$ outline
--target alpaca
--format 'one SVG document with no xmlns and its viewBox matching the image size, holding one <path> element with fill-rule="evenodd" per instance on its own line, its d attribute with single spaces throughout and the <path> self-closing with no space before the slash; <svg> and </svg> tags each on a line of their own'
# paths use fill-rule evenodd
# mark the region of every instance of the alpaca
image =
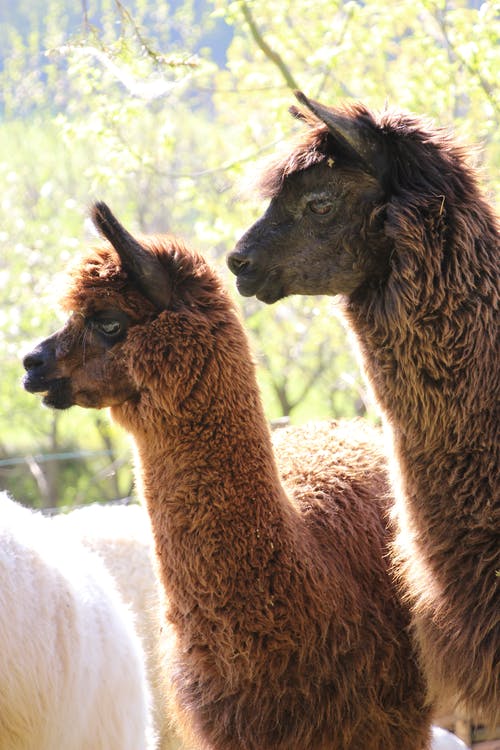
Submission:
<svg viewBox="0 0 500 750">
<path fill-rule="evenodd" d="M 0 747 L 11 750 L 148 750 L 154 747 L 149 708 L 149 695 L 143 661 L 143 655 L 130 613 L 121 602 L 113 582 L 98 557 L 83 548 L 72 534 L 59 534 L 50 520 L 14 502 L 4 492 L 0 495 Z"/>
<path fill-rule="evenodd" d="M 228 259 L 240 292 L 270 304 L 289 294 L 339 294 L 339 305 L 356 340 L 371 387 L 382 412 L 390 445 L 396 520 L 399 532 L 395 554 L 399 573 L 408 591 L 415 634 L 432 698 L 455 699 L 493 723 L 498 722 L 500 702 L 500 606 L 499 587 L 500 550 L 498 297 L 499 244 L 497 218 L 481 193 L 475 171 L 467 163 L 467 152 L 443 132 L 413 116 L 387 111 L 377 117 L 359 103 L 333 110 L 298 94 L 302 107 L 290 111 L 309 126 L 265 172 L 260 184 L 270 203 L 265 214 L 245 233 Z"/>
<path fill-rule="evenodd" d="M 113 578 L 122 600 L 131 610 L 134 616 L 136 631 L 140 638 L 145 656 L 147 675 L 152 694 L 155 724 L 158 737 L 158 750 L 181 750 L 182 744 L 172 725 L 165 696 L 168 679 L 163 665 L 164 637 L 161 622 L 161 590 L 156 570 L 151 529 L 147 512 L 139 504 L 102 504 L 95 503 L 52 516 L 51 520 L 58 533 L 75 535 L 80 543 L 100 557 Z"/>
<path fill-rule="evenodd" d="M 92 221 L 108 241 L 91 249 L 74 269 L 64 303 L 71 314 L 65 326 L 24 357 L 26 390 L 43 393 L 44 404 L 61 409 L 76 405 L 97 408 L 110 406 L 112 416 L 134 439 L 138 487 L 150 515 L 160 576 L 165 594 L 168 664 L 176 720 L 196 747 L 211 750 L 423 750 L 430 741 L 430 710 L 425 704 L 425 686 L 411 646 L 407 615 L 388 570 L 388 550 L 393 537 L 387 521 L 388 479 L 379 434 L 360 423 L 294 431 L 295 440 L 281 447 L 281 481 L 261 403 L 248 343 L 236 309 L 216 274 L 202 258 L 172 237 L 134 238 L 122 227 L 104 203 L 93 207 Z"/>
<path fill-rule="evenodd" d="M 432 735 L 431 750 L 468 750 L 467 745 L 452 733 L 440 727 L 432 727 Z"/>
</svg>

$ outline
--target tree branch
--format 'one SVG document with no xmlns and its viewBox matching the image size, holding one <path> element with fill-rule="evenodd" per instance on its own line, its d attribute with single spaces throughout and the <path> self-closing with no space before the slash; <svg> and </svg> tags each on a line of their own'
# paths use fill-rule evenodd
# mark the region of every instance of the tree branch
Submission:
<svg viewBox="0 0 500 750">
<path fill-rule="evenodd" d="M 260 31 L 254 19 L 247 3 L 243 0 L 240 1 L 240 6 L 245 19 L 248 24 L 250 31 L 255 42 L 268 59 L 278 68 L 286 83 L 292 90 L 300 89 L 300 87 L 280 55 L 267 44 Z"/>
<path fill-rule="evenodd" d="M 451 58 L 456 60 L 470 75 L 476 78 L 485 95 L 497 113 L 499 110 L 499 103 L 496 94 L 497 89 L 482 74 L 479 68 L 473 65 L 461 54 L 453 43 L 449 34 L 449 30 L 447 16 L 448 9 L 446 3 L 443 8 L 435 7 L 436 12 L 435 17 L 439 28 L 443 36 L 444 41 Z"/>
</svg>

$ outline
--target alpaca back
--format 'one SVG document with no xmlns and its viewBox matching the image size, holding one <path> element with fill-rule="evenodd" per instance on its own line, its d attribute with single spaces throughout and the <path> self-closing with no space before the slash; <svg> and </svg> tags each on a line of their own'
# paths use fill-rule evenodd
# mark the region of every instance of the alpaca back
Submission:
<svg viewBox="0 0 500 750">
<path fill-rule="evenodd" d="M 149 698 L 143 663 L 143 655 L 130 615 L 118 595 L 111 577 L 98 557 L 83 549 L 72 534 L 59 534 L 52 528 L 51 521 L 18 505 L 2 494 L 0 498 L 0 701 L 0 747 L 12 750 L 143 750 L 153 747 L 149 723 Z"/>
<path fill-rule="evenodd" d="M 463 741 L 452 733 L 439 727 L 433 727 L 432 736 L 431 750 L 468 750 L 467 747 Z"/>
<path fill-rule="evenodd" d="M 114 580 L 122 600 L 134 613 L 136 631 L 140 637 L 145 656 L 149 682 L 152 690 L 155 724 L 159 737 L 158 750 L 181 750 L 181 741 L 175 732 L 167 705 L 168 677 L 165 673 L 163 654 L 166 631 L 162 624 L 162 592 L 157 575 L 149 517 L 145 509 L 137 504 L 100 504 L 96 503 L 54 516 L 51 523 L 65 533 L 75 533 L 84 546 L 100 556 Z"/>
</svg>

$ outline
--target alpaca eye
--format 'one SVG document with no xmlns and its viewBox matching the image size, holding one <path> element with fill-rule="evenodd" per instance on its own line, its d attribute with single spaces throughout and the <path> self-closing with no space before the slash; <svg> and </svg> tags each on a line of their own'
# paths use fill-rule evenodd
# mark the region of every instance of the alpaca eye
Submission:
<svg viewBox="0 0 500 750">
<path fill-rule="evenodd" d="M 125 319 L 123 322 L 120 318 L 108 317 L 106 318 L 95 318 L 90 321 L 92 327 L 109 340 L 116 342 L 125 336 L 127 331 L 127 325 Z"/>
<path fill-rule="evenodd" d="M 121 323 L 117 320 L 106 320 L 104 321 L 97 321 L 95 324 L 98 330 L 102 333 L 107 336 L 114 337 L 120 334 L 122 329 Z"/>
<path fill-rule="evenodd" d="M 332 210 L 333 206 L 330 202 L 326 200 L 313 200 L 308 203 L 308 207 L 311 212 L 317 215 L 327 215 Z"/>
<path fill-rule="evenodd" d="M 113 345 L 126 337 L 130 323 L 128 316 L 122 310 L 109 310 L 102 311 L 87 319 L 88 325 L 106 339 L 109 345 Z"/>
</svg>

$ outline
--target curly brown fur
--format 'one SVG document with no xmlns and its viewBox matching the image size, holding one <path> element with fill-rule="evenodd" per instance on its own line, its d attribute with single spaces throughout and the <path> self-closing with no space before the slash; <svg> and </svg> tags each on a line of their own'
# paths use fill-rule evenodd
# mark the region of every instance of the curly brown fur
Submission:
<svg viewBox="0 0 500 750">
<path fill-rule="evenodd" d="M 288 294 L 340 294 L 346 319 L 358 340 L 365 368 L 393 442 L 393 481 L 397 499 L 395 514 L 400 531 L 397 548 L 398 572 L 408 589 L 417 637 L 432 696 L 458 696 L 463 703 L 493 721 L 498 720 L 500 701 L 500 597 L 499 593 L 500 463 L 499 415 L 500 377 L 498 336 L 499 266 L 498 220 L 483 194 L 466 149 L 456 144 L 449 134 L 412 115 L 387 111 L 377 117 L 360 104 L 333 109 L 299 96 L 310 129 L 262 177 L 263 190 L 272 200 L 264 216 L 244 234 L 228 261 L 242 293 L 270 303 Z"/>
<path fill-rule="evenodd" d="M 408 612 L 401 603 L 389 570 L 388 552 L 393 537 L 387 515 L 389 498 L 386 466 L 377 433 L 364 424 L 318 426 L 276 436 L 280 472 L 276 464 L 247 340 L 235 307 L 215 273 L 202 258 L 171 238 L 142 239 L 153 277 L 164 273 L 168 283 L 156 285 L 153 299 L 146 299 L 143 279 L 139 291 L 129 259 L 131 248 L 125 235 L 116 241 L 120 258 L 107 245 L 92 251 L 73 273 L 65 304 L 74 312 L 63 330 L 46 340 L 25 358 L 27 389 L 44 393 L 45 402 L 59 407 L 73 404 L 111 407 L 112 417 L 134 437 L 138 486 L 150 513 L 160 574 L 167 598 L 166 625 L 171 634 L 168 662 L 177 717 L 199 748 L 226 750 L 424 750 L 428 744 L 430 715 L 425 703 L 425 688 L 408 632 Z M 59 404 L 51 389 L 60 379 L 67 383 L 66 402 Z M 96 225 L 107 227 L 106 207 L 99 207 Z"/>
</svg>

